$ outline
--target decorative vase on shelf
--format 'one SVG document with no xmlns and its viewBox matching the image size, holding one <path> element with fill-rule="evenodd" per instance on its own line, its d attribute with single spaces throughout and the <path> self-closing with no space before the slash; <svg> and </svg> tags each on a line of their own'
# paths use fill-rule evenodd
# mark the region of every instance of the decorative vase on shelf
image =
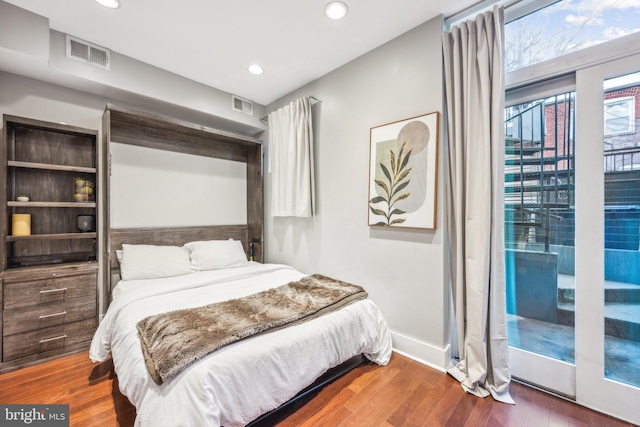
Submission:
<svg viewBox="0 0 640 427">
<path fill-rule="evenodd" d="M 83 178 L 74 178 L 74 202 L 90 202 L 94 201 L 94 182 Z"/>
<path fill-rule="evenodd" d="M 28 196 L 23 194 L 22 194 L 17 197 L 17 201 L 22 202 L 28 202 L 30 200 Z"/>
<path fill-rule="evenodd" d="M 91 215 L 77 215 L 77 229 L 81 232 L 91 232 L 95 231 L 95 216 Z"/>
</svg>

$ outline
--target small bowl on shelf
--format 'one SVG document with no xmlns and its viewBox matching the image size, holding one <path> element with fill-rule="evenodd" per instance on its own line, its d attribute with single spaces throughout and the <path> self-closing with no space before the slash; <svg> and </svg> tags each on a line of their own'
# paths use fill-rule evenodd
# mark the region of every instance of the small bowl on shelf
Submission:
<svg viewBox="0 0 640 427">
<path fill-rule="evenodd" d="M 28 202 L 30 200 L 28 196 L 24 195 L 20 195 L 17 197 L 17 201 L 22 202 Z"/>
</svg>

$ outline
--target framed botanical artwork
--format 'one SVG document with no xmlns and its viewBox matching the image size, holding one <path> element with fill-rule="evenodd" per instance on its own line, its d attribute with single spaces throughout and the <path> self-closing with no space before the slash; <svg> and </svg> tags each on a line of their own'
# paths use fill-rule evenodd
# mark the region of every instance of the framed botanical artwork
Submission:
<svg viewBox="0 0 640 427">
<path fill-rule="evenodd" d="M 414 228 L 419 229 L 436 229 L 437 168 L 439 112 L 433 113 L 371 128 L 370 137 L 369 187 L 368 210 L 368 222 L 370 226 Z"/>
</svg>

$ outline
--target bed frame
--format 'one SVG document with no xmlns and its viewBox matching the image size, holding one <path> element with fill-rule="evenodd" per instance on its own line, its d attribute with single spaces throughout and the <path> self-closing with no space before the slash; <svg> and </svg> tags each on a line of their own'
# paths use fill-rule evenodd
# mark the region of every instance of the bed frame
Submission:
<svg viewBox="0 0 640 427">
<path fill-rule="evenodd" d="M 122 248 L 122 244 L 143 244 L 180 246 L 192 241 L 201 240 L 223 240 L 231 238 L 242 241 L 245 251 L 248 247 L 248 237 L 246 225 L 224 225 L 220 226 L 192 227 L 141 228 L 131 229 L 110 229 L 110 249 L 112 254 Z M 323 387 L 368 361 L 363 355 L 357 355 L 343 363 L 330 369 L 312 384 L 300 392 L 293 398 L 276 409 L 261 416 L 250 423 L 247 427 L 270 427 L 280 422 L 298 410 L 317 394 Z M 114 255 L 110 260 L 109 269 L 112 283 L 115 286 L 120 278 L 118 261 Z"/>
<path fill-rule="evenodd" d="M 314 397 L 327 385 L 354 369 L 366 363 L 371 363 L 362 355 L 358 355 L 337 366 L 330 369 L 316 380 L 313 384 L 303 390 L 293 398 L 274 410 L 264 414 L 247 425 L 247 427 L 272 427 L 287 418 L 307 403 Z"/>
<path fill-rule="evenodd" d="M 115 142 L 243 162 L 247 163 L 247 224 L 229 225 L 212 225 L 196 227 L 173 227 L 151 228 L 110 229 L 108 214 L 103 224 L 104 242 L 100 252 L 104 269 L 103 277 L 109 302 L 112 288 L 121 277 L 115 251 L 121 249 L 123 244 L 143 244 L 181 246 L 191 241 L 232 239 L 241 241 L 247 253 L 251 241 L 262 241 L 264 216 L 263 201 L 262 158 L 261 145 L 257 139 L 229 133 L 182 121 L 125 108 L 108 105 L 103 116 L 103 162 L 109 160 L 109 142 Z M 271 426 L 291 415 L 325 386 L 346 373 L 367 361 L 361 354 L 329 370 L 308 387 L 275 410 L 263 415 L 248 425 L 252 427 L 264 427 Z M 254 245 L 254 261 L 263 262 L 263 245 Z M 103 192 L 106 196 L 106 212 L 109 212 L 109 179 L 105 176 Z M 102 170 L 109 171 L 109 164 L 104 164 Z"/>
</svg>

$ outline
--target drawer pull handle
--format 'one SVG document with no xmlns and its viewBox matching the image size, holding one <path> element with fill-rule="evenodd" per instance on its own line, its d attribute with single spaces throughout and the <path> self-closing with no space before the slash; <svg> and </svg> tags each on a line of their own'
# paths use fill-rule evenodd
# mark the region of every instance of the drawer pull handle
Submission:
<svg viewBox="0 0 640 427">
<path fill-rule="evenodd" d="M 66 333 L 65 335 L 55 337 L 46 339 L 43 339 L 39 341 L 40 344 L 56 340 L 63 339 L 67 337 Z"/>
<path fill-rule="evenodd" d="M 67 290 L 66 286 L 65 288 L 54 289 L 48 290 L 42 290 L 41 289 L 40 294 L 43 294 L 55 292 L 63 292 Z"/>
<path fill-rule="evenodd" d="M 43 319 L 57 316 L 66 315 L 67 313 L 66 311 L 62 311 L 64 312 L 54 313 L 55 314 L 41 315 L 39 317 L 39 319 Z"/>
</svg>

